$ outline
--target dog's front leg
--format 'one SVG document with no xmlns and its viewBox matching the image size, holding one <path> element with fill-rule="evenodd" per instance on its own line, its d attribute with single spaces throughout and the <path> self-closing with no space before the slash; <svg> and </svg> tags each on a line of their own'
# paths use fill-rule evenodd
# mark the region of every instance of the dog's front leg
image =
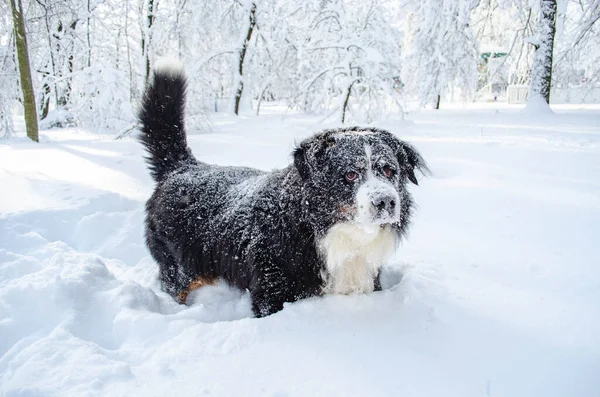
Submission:
<svg viewBox="0 0 600 397">
<path fill-rule="evenodd" d="M 254 280 L 250 289 L 253 311 L 256 317 L 262 317 L 270 315 L 283 309 L 284 303 L 298 301 L 298 294 L 295 293 L 295 284 L 290 276 L 280 267 L 271 263 L 267 263 L 258 268 Z"/>
<path fill-rule="evenodd" d="M 382 290 L 381 279 L 381 268 L 380 268 L 377 273 L 377 274 L 374 279 L 374 291 L 380 291 Z"/>
</svg>

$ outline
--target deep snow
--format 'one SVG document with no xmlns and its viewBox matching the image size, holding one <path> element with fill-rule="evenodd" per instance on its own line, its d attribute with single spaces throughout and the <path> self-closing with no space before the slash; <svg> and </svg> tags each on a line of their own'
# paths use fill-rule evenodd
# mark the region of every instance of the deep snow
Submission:
<svg viewBox="0 0 600 397">
<path fill-rule="evenodd" d="M 142 234 L 143 204 L 153 187 L 143 162 L 141 146 L 131 138 L 121 141 L 76 129 L 44 131 L 39 145 L 18 137 L 0 143 L 0 396 L 154 395 L 267 396 L 600 396 L 600 108 L 553 107 L 554 113 L 539 115 L 518 112 L 516 107 L 488 105 L 482 107 L 413 113 L 406 122 L 392 119 L 379 124 L 413 143 L 428 161 L 435 175 L 412 188 L 418 208 L 409 238 L 386 270 L 382 292 L 365 295 L 316 298 L 288 305 L 283 311 L 263 319 L 252 319 L 247 295 L 222 285 L 202 288 L 193 295 L 193 306 L 180 306 L 158 288 L 155 267 L 144 246 Z M 269 169 L 287 165 L 294 142 L 326 126 L 319 119 L 264 107 L 261 117 L 214 116 L 211 134 L 190 134 L 189 140 L 195 155 L 204 161 Z"/>
</svg>

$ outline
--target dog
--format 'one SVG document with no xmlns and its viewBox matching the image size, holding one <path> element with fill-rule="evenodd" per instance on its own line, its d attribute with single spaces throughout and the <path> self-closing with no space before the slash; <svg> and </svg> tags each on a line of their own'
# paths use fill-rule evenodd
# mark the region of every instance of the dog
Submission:
<svg viewBox="0 0 600 397">
<path fill-rule="evenodd" d="M 302 141 L 293 152 L 293 163 L 286 168 L 269 172 L 250 168 L 209 165 L 196 159 L 187 144 L 184 117 L 186 78 L 180 66 L 167 64 L 157 68 L 145 93 L 138 116 L 141 125 L 139 137 L 148 154 L 146 160 L 157 187 L 146 205 L 145 233 L 148 249 L 159 267 L 159 278 L 162 288 L 181 303 L 185 303 L 188 293 L 196 288 L 222 280 L 240 289 L 249 291 L 255 317 L 263 317 L 281 310 L 286 302 L 327 294 L 367 293 L 381 289 L 380 268 L 395 251 L 401 239 L 406 235 L 412 214 L 413 200 L 407 188 L 409 182 L 418 185 L 415 170 L 428 175 L 430 170 L 416 149 L 384 129 L 354 127 L 324 130 Z"/>
</svg>

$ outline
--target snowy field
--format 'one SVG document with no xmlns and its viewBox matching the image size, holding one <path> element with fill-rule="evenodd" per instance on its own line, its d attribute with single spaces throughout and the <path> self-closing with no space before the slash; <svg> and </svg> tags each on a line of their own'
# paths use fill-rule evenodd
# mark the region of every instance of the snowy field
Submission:
<svg viewBox="0 0 600 397">
<path fill-rule="evenodd" d="M 195 293 L 191 307 L 178 305 L 157 287 L 157 270 L 143 243 L 143 206 L 153 187 L 143 162 L 141 146 L 132 139 L 121 140 L 76 129 L 43 131 L 38 145 L 20 136 L 0 143 L 0 396 L 331 396 L 548 397 L 553 396 L 598 397 L 600 391 L 600 107 L 557 106 L 555 114 L 539 116 L 519 112 L 517 107 L 485 105 L 477 108 L 416 112 L 404 121 L 392 119 L 378 124 L 413 143 L 428 161 L 435 175 L 412 188 L 418 207 L 410 236 L 386 270 L 383 291 L 367 295 L 315 298 L 288 305 L 284 310 L 264 319 L 252 318 L 247 294 L 221 286 L 205 287 Z M 294 142 L 326 126 L 319 119 L 265 107 L 263 116 L 234 117 L 221 115 L 213 117 L 211 134 L 190 133 L 189 142 L 196 156 L 204 161 L 269 169 L 287 165 Z"/>
</svg>

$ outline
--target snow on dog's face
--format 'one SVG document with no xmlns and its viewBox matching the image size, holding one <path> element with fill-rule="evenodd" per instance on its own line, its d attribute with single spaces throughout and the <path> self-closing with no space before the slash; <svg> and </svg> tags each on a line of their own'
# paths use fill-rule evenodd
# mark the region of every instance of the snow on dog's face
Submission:
<svg viewBox="0 0 600 397">
<path fill-rule="evenodd" d="M 294 163 L 302 179 L 306 181 L 307 196 L 312 203 L 310 212 L 322 218 L 327 218 L 329 226 L 335 223 L 349 221 L 363 226 L 389 224 L 402 226 L 403 221 L 408 219 L 412 201 L 405 186 L 409 180 L 416 184 L 415 168 L 427 173 L 427 166 L 416 150 L 387 131 L 354 127 L 346 129 L 327 130 L 313 136 L 302 142 L 294 153 Z"/>
</svg>

